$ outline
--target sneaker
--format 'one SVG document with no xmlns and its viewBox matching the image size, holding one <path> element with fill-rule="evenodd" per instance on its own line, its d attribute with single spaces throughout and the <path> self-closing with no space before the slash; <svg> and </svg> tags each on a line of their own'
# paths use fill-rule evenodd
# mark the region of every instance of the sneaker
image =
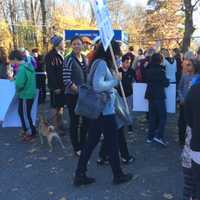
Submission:
<svg viewBox="0 0 200 200">
<path fill-rule="evenodd" d="M 74 179 L 74 185 L 77 187 L 84 185 L 89 185 L 96 182 L 94 178 L 88 177 L 84 174 L 80 175 L 76 175 Z"/>
<path fill-rule="evenodd" d="M 122 184 L 128 182 L 132 180 L 133 176 L 132 174 L 121 174 L 120 176 L 114 177 L 113 182 L 114 185 L 117 185 Z"/>
<path fill-rule="evenodd" d="M 107 159 L 100 158 L 96 161 L 97 163 L 97 165 L 101 166 L 105 165 L 109 165 L 109 160 Z"/>
<path fill-rule="evenodd" d="M 23 135 L 25 136 L 21 139 L 25 142 L 31 142 L 35 140 L 36 137 L 37 136 L 32 134 L 32 135 L 25 134 L 27 135 Z"/>
<path fill-rule="evenodd" d="M 165 147 L 167 146 L 167 141 L 166 143 L 163 139 L 156 137 L 155 136 L 153 140 L 158 143 Z"/>
<path fill-rule="evenodd" d="M 150 144 L 151 143 L 153 142 L 153 139 L 149 139 L 149 137 L 146 141 L 146 143 Z"/>
<path fill-rule="evenodd" d="M 129 164 L 134 162 L 135 161 L 135 157 L 131 156 L 127 157 L 129 158 L 123 158 L 122 156 L 121 161 L 123 164 Z"/>
<path fill-rule="evenodd" d="M 75 151 L 75 155 L 78 157 L 82 156 L 81 155 L 81 150 L 77 150 L 79 151 Z"/>
</svg>

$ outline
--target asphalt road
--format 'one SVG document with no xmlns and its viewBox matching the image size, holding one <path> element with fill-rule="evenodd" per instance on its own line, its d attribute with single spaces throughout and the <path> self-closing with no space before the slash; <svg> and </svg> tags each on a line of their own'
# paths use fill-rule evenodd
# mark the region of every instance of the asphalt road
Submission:
<svg viewBox="0 0 200 200">
<path fill-rule="evenodd" d="M 182 188 L 182 177 L 180 161 L 180 148 L 176 140 L 177 136 L 176 124 L 176 120 L 175 116 L 170 116 L 168 121 L 166 133 L 169 141 L 169 148 L 163 148 L 156 144 L 145 144 L 146 132 L 145 133 L 146 125 L 141 123 L 136 120 L 134 127 L 134 133 L 128 135 L 128 140 L 130 152 L 136 155 L 136 162 L 128 166 L 123 166 L 124 170 L 134 174 L 134 178 L 130 183 L 118 186 L 112 186 L 112 174 L 109 166 L 105 167 L 97 167 L 96 162 L 98 147 L 91 159 L 88 174 L 97 178 L 97 183 L 88 187 L 75 188 L 72 184 L 74 171 L 77 163 L 77 159 L 73 154 L 68 134 L 62 139 L 67 148 L 64 152 L 55 142 L 55 148 L 53 152 L 49 152 L 48 144 L 41 145 L 38 137 L 35 143 L 31 144 L 26 144 L 21 141 L 18 134 L 19 129 L 4 129 L 0 128 L 0 200 L 160 200 L 169 199 L 180 200 Z"/>
</svg>

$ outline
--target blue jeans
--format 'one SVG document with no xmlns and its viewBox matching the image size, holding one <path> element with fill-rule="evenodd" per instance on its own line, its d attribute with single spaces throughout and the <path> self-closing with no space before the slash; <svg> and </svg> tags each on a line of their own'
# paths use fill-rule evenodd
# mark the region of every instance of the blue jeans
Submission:
<svg viewBox="0 0 200 200">
<path fill-rule="evenodd" d="M 150 100 L 149 103 L 149 132 L 148 137 L 149 139 L 153 139 L 154 137 L 158 137 L 159 139 L 163 139 L 164 135 L 164 131 L 166 123 L 167 116 L 165 100 Z"/>
</svg>

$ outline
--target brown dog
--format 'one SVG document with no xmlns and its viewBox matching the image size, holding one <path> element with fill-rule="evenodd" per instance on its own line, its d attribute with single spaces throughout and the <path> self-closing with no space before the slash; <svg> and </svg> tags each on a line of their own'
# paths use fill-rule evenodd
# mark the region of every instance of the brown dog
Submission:
<svg viewBox="0 0 200 200">
<path fill-rule="evenodd" d="M 52 142 L 53 138 L 56 138 L 60 144 L 63 149 L 65 149 L 65 146 L 64 146 L 62 141 L 60 137 L 56 131 L 54 126 L 50 125 L 47 120 L 46 120 L 44 116 L 40 115 L 39 118 L 39 133 L 41 144 L 43 144 L 44 143 L 43 138 L 44 137 L 46 137 L 50 148 L 50 152 L 51 150 L 52 152 L 53 148 Z"/>
</svg>

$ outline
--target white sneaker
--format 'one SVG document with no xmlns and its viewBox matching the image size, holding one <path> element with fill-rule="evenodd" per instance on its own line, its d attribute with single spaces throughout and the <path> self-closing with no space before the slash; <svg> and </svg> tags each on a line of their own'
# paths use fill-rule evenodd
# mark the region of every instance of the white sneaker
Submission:
<svg viewBox="0 0 200 200">
<path fill-rule="evenodd" d="M 153 139 L 147 139 L 146 142 L 147 143 L 149 144 L 153 142 Z"/>
<path fill-rule="evenodd" d="M 81 150 L 77 151 L 76 150 L 75 155 L 78 157 L 80 157 L 81 153 Z"/>
<path fill-rule="evenodd" d="M 153 140 L 158 143 L 166 147 L 168 143 L 164 141 L 164 140 L 160 138 L 154 137 L 154 139 Z"/>
</svg>

